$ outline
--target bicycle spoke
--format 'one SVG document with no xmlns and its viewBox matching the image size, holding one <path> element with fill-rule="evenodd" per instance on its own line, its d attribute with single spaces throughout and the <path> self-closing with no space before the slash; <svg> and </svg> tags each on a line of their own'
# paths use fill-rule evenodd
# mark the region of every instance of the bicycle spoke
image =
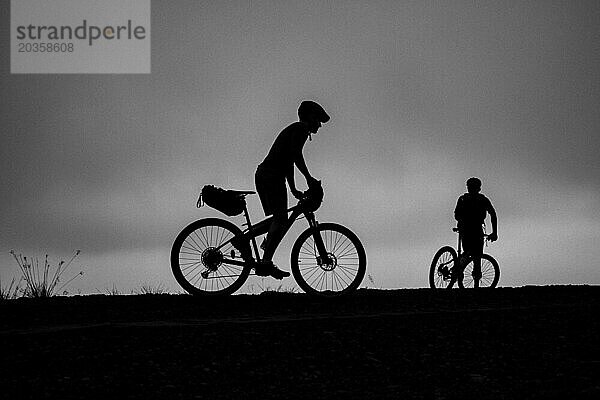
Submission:
<svg viewBox="0 0 600 400">
<path fill-rule="evenodd" d="M 182 263 L 180 263 L 181 266 L 185 265 L 185 268 L 181 268 L 182 271 L 186 271 L 202 265 L 202 264 L 199 260 L 198 262 Z"/>
<path fill-rule="evenodd" d="M 311 231 L 305 231 L 305 236 L 297 241 L 292 252 L 293 263 L 292 270 L 297 281 L 302 289 L 310 293 L 318 293 L 332 295 L 348 292 L 356 288 L 361 282 L 365 272 L 366 262 L 364 250 L 356 237 L 344 227 L 331 223 L 320 225 L 317 232 Z M 320 254 L 315 241 L 315 234 L 320 234 L 326 254 Z"/>
<path fill-rule="evenodd" d="M 344 287 L 349 285 L 352 281 L 353 276 L 346 273 L 345 272 L 345 277 L 341 274 L 334 271 L 333 276 L 336 280 L 336 281 L 340 283 L 340 287 Z M 342 272 L 344 272 L 343 269 Z M 344 279 L 347 278 L 349 279 Z"/>
<path fill-rule="evenodd" d="M 451 279 L 451 272 L 454 265 L 454 261 L 456 256 L 456 252 L 450 246 L 446 246 L 438 250 L 432 261 L 429 274 L 429 280 L 431 288 L 445 288 L 450 287 L 453 283 Z"/>
<path fill-rule="evenodd" d="M 206 237 L 204 230 L 200 230 L 199 232 L 197 231 L 192 234 L 194 235 L 190 235 L 189 238 L 199 249 L 205 249 L 203 248 L 209 247 L 210 240 Z M 201 233 L 202 237 L 200 235 Z"/>
<path fill-rule="evenodd" d="M 497 281 L 497 273 L 496 268 L 485 255 L 481 258 L 479 286 L 481 288 L 490 288 L 495 286 Z M 469 288 L 475 286 L 475 279 L 473 275 L 474 263 L 472 262 L 465 267 L 465 272 L 463 282 L 462 280 L 463 287 L 467 287 Z"/>
<path fill-rule="evenodd" d="M 227 221 L 215 218 L 209 218 L 192 223 L 179 234 L 174 243 L 171 254 L 172 269 L 178 282 L 187 291 L 193 294 L 203 294 L 207 293 L 220 294 L 232 293 L 240 287 L 246 279 L 250 271 L 248 267 L 230 265 L 223 262 L 233 248 L 230 240 L 241 232 L 236 226 Z"/>
</svg>

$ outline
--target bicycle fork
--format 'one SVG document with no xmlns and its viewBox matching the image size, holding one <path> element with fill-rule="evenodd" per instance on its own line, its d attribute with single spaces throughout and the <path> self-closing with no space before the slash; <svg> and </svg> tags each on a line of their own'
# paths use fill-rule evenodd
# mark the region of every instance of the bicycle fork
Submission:
<svg viewBox="0 0 600 400">
<path fill-rule="evenodd" d="M 306 213 L 306 218 L 309 224 L 317 251 L 318 255 L 316 259 L 318 265 L 321 267 L 324 265 L 328 265 L 332 264 L 331 258 L 326 248 L 322 237 L 318 229 L 318 223 L 315 218 L 314 213 Z"/>
</svg>

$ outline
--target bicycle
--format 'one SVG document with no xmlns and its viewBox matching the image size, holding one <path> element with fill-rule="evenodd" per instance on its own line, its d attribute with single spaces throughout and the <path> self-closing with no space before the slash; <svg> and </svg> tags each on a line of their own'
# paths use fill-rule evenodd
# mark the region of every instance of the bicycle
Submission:
<svg viewBox="0 0 600 400">
<path fill-rule="evenodd" d="M 481 259 L 481 272 L 479 280 L 473 273 L 474 265 L 473 256 L 465 255 L 461 250 L 461 234 L 458 228 L 453 228 L 453 231 L 458 233 L 458 243 L 456 252 L 451 246 L 444 246 L 437 251 L 431 263 L 429 274 L 429 282 L 431 288 L 452 288 L 456 282 L 460 288 L 477 288 L 481 287 L 493 288 L 497 286 L 499 279 L 500 271 L 498 263 L 490 254 L 482 254 Z M 486 242 L 488 235 L 484 235 Z"/>
<path fill-rule="evenodd" d="M 230 221 L 219 218 L 204 218 L 191 223 L 180 232 L 174 241 L 170 255 L 172 271 L 177 281 L 188 293 L 196 295 L 225 295 L 232 294 L 242 287 L 257 263 L 261 261 L 256 239 L 269 228 L 272 216 L 252 225 L 246 203 L 246 196 L 256 194 L 252 191 L 229 191 L 243 199 L 243 210 L 246 222 L 246 229 L 242 230 Z M 325 296 L 337 296 L 347 294 L 357 289 L 365 276 L 367 259 L 364 248 L 358 237 L 346 227 L 336 223 L 318 223 L 314 214 L 321 202 L 323 192 L 319 185 L 321 199 L 315 199 L 305 194 L 295 206 L 288 208 L 288 229 L 301 215 L 307 220 L 309 227 L 298 236 L 291 250 L 291 269 L 293 277 L 301 289 L 307 293 Z M 241 259 L 241 254 L 232 244 L 232 239 L 251 231 L 252 259 Z"/>
</svg>

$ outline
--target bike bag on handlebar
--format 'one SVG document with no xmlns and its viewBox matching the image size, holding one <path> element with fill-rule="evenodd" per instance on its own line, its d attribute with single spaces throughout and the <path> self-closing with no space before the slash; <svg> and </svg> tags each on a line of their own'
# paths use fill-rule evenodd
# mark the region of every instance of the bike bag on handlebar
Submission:
<svg viewBox="0 0 600 400">
<path fill-rule="evenodd" d="M 323 200 L 324 195 L 322 186 L 321 181 L 316 181 L 310 186 L 309 186 L 308 190 L 304 192 L 304 197 L 301 203 L 305 210 L 314 212 L 320 207 Z"/>
<path fill-rule="evenodd" d="M 200 207 L 205 204 L 229 216 L 235 216 L 241 214 L 246 206 L 244 195 L 234 191 L 227 190 L 211 185 L 205 185 L 202 190 L 196 206 Z"/>
</svg>

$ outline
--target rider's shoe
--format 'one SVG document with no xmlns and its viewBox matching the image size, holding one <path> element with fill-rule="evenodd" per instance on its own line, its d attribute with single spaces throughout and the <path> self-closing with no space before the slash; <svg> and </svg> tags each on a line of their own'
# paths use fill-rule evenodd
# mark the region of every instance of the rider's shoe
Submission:
<svg viewBox="0 0 600 400">
<path fill-rule="evenodd" d="M 281 280 L 286 277 L 290 277 L 290 273 L 286 271 L 284 271 L 280 269 L 276 266 L 274 266 L 274 268 L 271 273 L 271 276 L 276 279 Z"/>
<path fill-rule="evenodd" d="M 237 249 L 240 253 L 241 257 L 245 260 L 249 260 L 252 259 L 252 255 L 251 251 L 250 242 L 249 240 L 242 236 L 235 236 L 231 241 L 232 246 Z"/>
<path fill-rule="evenodd" d="M 261 276 L 270 276 L 276 279 L 282 280 L 285 277 L 289 277 L 290 273 L 279 269 L 278 267 L 274 265 L 272 261 L 260 261 L 262 262 L 254 263 L 254 267 L 256 275 Z"/>
</svg>

